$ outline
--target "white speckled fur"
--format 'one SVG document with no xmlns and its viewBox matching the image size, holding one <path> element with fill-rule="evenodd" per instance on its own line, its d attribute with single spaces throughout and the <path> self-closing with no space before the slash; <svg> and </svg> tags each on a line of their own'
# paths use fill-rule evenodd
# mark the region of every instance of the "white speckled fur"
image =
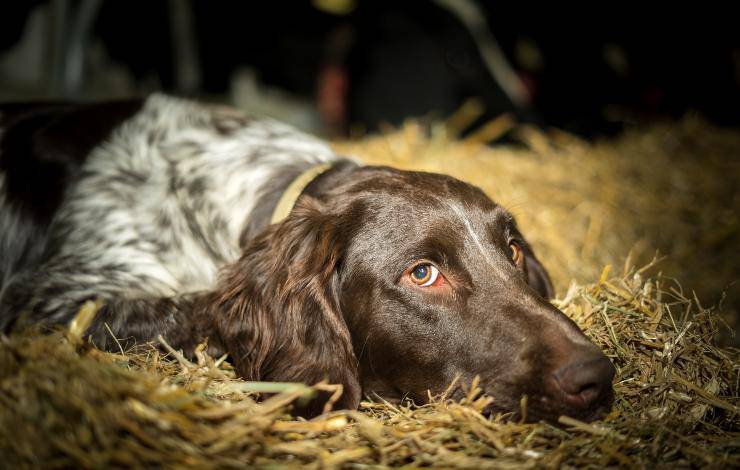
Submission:
<svg viewBox="0 0 740 470">
<path fill-rule="evenodd" d="M 27 307 L 46 320 L 64 320 L 81 300 L 97 297 L 130 299 L 167 296 L 211 288 L 219 268 L 239 255 L 239 237 L 259 197 L 272 178 L 289 168 L 306 167 L 339 159 L 323 142 L 272 120 L 247 118 L 228 108 L 205 105 L 155 94 L 147 100 L 142 110 L 117 128 L 108 140 L 93 150 L 82 168 L 83 178 L 71 189 L 51 225 L 43 265 L 14 275 L 8 286 L 7 269 L 3 265 L 2 295 L 26 295 L 31 299 Z M 14 217 L 0 198 L 0 257 L 8 259 L 13 239 L 24 235 L 13 228 Z M 0 172 L 0 190 L 4 181 Z"/>
</svg>

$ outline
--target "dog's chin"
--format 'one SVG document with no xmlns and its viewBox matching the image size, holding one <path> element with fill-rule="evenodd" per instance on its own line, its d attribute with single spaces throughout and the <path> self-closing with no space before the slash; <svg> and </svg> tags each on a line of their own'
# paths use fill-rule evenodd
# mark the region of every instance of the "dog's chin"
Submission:
<svg viewBox="0 0 740 470">
<path fill-rule="evenodd" d="M 487 418 L 501 416 L 512 421 L 523 421 L 529 423 L 534 423 L 544 421 L 559 426 L 563 426 L 558 421 L 559 417 L 564 415 L 585 422 L 591 422 L 603 418 L 611 411 L 613 400 L 613 392 L 607 395 L 594 407 L 584 410 L 575 410 L 554 402 L 550 397 L 542 395 L 527 398 L 526 409 L 522 411 L 522 400 L 495 398 L 503 395 L 484 392 L 482 393 L 492 397 L 493 401 L 480 412 Z M 364 394 L 373 401 L 384 401 L 390 404 L 396 405 L 404 403 L 413 403 L 417 405 L 423 405 L 427 403 L 428 393 L 403 393 L 399 390 L 386 390 L 379 391 L 369 391 Z M 454 401 L 460 400 L 466 395 L 462 389 L 456 389 L 449 394 L 447 398 Z"/>
<path fill-rule="evenodd" d="M 523 421 L 529 423 L 534 423 L 543 421 L 560 426 L 559 420 L 560 416 L 567 416 L 585 422 L 591 422 L 603 418 L 612 410 L 613 394 L 609 394 L 594 407 L 584 410 L 576 410 L 553 402 L 550 398 L 545 396 L 535 397 L 527 400 L 526 407 L 523 411 L 521 402 L 512 401 L 495 400 L 495 395 L 492 403 L 482 410 L 482 414 L 487 417 L 501 415 L 513 421 Z"/>
<path fill-rule="evenodd" d="M 480 412 L 487 418 L 500 417 L 508 421 L 517 422 L 534 423 L 546 421 L 552 424 L 556 424 L 560 414 L 551 410 L 531 407 L 528 407 L 525 412 L 519 407 L 508 407 L 491 404 Z"/>
</svg>

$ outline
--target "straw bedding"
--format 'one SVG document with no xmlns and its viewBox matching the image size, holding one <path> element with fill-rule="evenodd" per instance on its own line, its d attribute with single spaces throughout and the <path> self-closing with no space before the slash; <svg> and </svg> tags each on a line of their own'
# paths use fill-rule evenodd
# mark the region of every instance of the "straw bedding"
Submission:
<svg viewBox="0 0 740 470">
<path fill-rule="evenodd" d="M 680 123 L 631 132 L 615 141 L 590 144 L 561 133 L 549 134 L 520 126 L 510 131 L 523 145 L 491 148 L 479 145 L 511 127 L 505 119 L 493 122 L 462 142 L 451 138 L 460 127 L 454 121 L 426 130 L 414 123 L 386 136 L 337 146 L 372 163 L 447 172 L 478 185 L 512 209 L 560 288 L 558 304 L 609 354 L 617 367 L 615 410 L 603 420 L 589 425 L 564 417 L 559 427 L 510 421 L 505 415 L 485 418 L 478 412 L 491 398 L 479 395 L 475 384 L 454 384 L 466 388 L 468 397 L 457 403 L 435 396 L 430 406 L 390 405 L 377 399 L 363 402 L 360 411 L 331 411 L 311 421 L 296 420 L 286 414 L 292 402 L 309 398 L 313 388 L 288 384 L 255 384 L 237 380 L 227 360 L 200 355 L 192 362 L 173 351 L 163 354 L 147 345 L 113 354 L 97 351 L 80 335 L 96 307 L 87 304 L 69 330 L 47 335 L 30 333 L 0 338 L 0 468 L 63 467 L 195 466 L 204 468 L 309 466 L 357 468 L 391 466 L 492 468 L 640 466 L 649 467 L 740 466 L 740 365 L 736 351 L 715 346 L 721 308 L 708 308 L 720 293 L 737 276 L 738 194 L 740 136 L 691 118 Z M 256 403 L 254 391 L 275 391 L 275 395 Z M 651 260 L 655 247 L 671 256 L 665 261 Z M 722 310 L 732 312 L 732 293 Z"/>
</svg>

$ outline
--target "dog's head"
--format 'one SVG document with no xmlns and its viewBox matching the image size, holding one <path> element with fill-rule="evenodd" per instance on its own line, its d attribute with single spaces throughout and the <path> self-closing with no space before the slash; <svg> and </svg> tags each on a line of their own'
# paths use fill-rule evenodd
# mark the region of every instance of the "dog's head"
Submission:
<svg viewBox="0 0 740 470">
<path fill-rule="evenodd" d="M 527 395 L 527 418 L 555 420 L 561 413 L 589 421 L 601 415 L 611 405 L 614 367 L 573 322 L 546 300 L 553 293 L 548 275 L 517 228 L 513 217 L 478 189 L 448 176 L 367 167 L 354 170 L 352 176 L 302 196 L 289 217 L 253 239 L 240 261 L 227 270 L 219 294 L 216 327 L 240 374 L 251 379 L 314 382 L 324 379 L 345 385 L 341 406 L 356 407 L 362 390 L 391 400 L 407 396 L 419 403 L 446 389 L 456 376 L 468 383 L 478 374 L 484 390 L 494 398 L 492 411 L 519 411 L 521 397 Z"/>
</svg>

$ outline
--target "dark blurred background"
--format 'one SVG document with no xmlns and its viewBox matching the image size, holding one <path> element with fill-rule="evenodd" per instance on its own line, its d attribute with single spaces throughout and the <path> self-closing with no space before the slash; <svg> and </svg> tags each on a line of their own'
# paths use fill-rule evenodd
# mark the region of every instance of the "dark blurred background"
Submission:
<svg viewBox="0 0 740 470">
<path fill-rule="evenodd" d="M 546 6 L 536 2 L 487 2 L 471 0 L 275 0 L 263 2 L 187 0 L 138 1 L 134 0 L 3 1 L 0 5 L 0 100 L 99 99 L 145 94 L 156 90 L 226 102 L 285 120 L 307 130 L 333 137 L 371 131 L 386 123 L 397 125 L 408 117 L 442 118 L 451 114 L 468 98 L 477 97 L 486 107 L 481 122 L 509 111 L 521 121 L 554 126 L 585 136 L 609 135 L 636 123 L 697 111 L 716 124 L 735 127 L 740 121 L 740 50 L 736 21 L 729 6 L 722 10 L 706 5 L 681 8 L 674 4 L 649 13 L 643 5 L 607 4 L 567 9 L 559 4 Z"/>
<path fill-rule="evenodd" d="M 95 100 L 140 96 L 157 91 L 230 104 L 252 113 L 268 115 L 329 138 L 357 137 L 414 118 L 423 124 L 457 116 L 466 116 L 451 135 L 462 129 L 476 129 L 505 113 L 524 124 L 488 140 L 526 146 L 531 150 L 508 160 L 505 153 L 470 167 L 468 175 L 457 173 L 517 207 L 529 200 L 527 210 L 519 213 L 564 291 L 570 279 L 592 280 L 607 263 L 620 263 L 628 252 L 649 259 L 656 248 L 670 257 L 660 268 L 681 280 L 688 294 L 695 288 L 708 305 L 721 304 L 727 321 L 740 331 L 740 260 L 737 255 L 740 236 L 740 37 L 733 7 L 708 4 L 652 6 L 626 3 L 598 3 L 590 7 L 532 2 L 488 2 L 472 0 L 282 0 L 260 1 L 152 0 L 7 0 L 0 3 L 0 101 L 55 100 Z M 509 162 L 491 178 L 487 171 L 498 162 Z M 409 158 L 421 161 L 418 147 L 410 146 Z M 545 139 L 538 129 L 555 127 L 570 133 L 551 130 Z M 381 164 L 390 161 L 384 146 Z M 444 164 L 439 172 L 457 168 Z"/>
</svg>

